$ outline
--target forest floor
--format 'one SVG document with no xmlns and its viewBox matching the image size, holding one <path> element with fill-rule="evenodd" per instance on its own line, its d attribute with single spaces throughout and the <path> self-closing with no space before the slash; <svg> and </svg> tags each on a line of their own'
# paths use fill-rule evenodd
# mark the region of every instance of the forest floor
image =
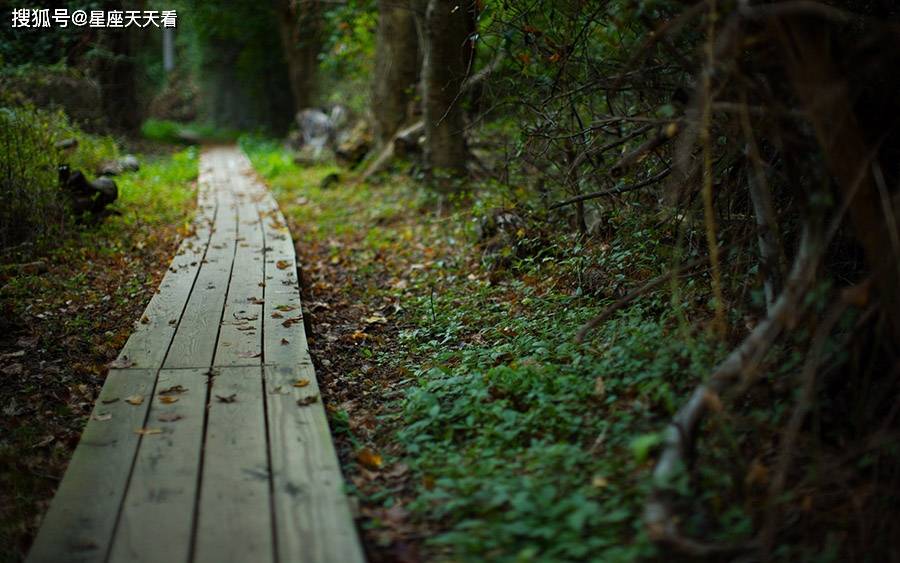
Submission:
<svg viewBox="0 0 900 563">
<path fill-rule="evenodd" d="M 311 327 L 310 347 L 345 473 L 358 504 L 366 546 L 371 561 L 474 560 L 579 560 L 591 556 L 606 561 L 632 561 L 659 555 L 639 523 L 658 433 L 688 390 L 706 373 L 719 351 L 702 329 L 710 311 L 701 306 L 675 315 L 667 291 L 652 293 L 597 330 L 584 346 L 572 343 L 576 330 L 629 288 L 658 274 L 666 266 L 675 232 L 660 228 L 651 235 L 615 217 L 610 234 L 584 248 L 572 236 L 553 239 L 537 224 L 522 221 L 505 248 L 500 237 L 485 239 L 479 219 L 499 203 L 470 194 L 464 204 L 442 201 L 400 173 L 376 183 L 358 184 L 335 166 L 298 167 L 277 144 L 245 140 L 243 145 L 287 216 L 302 266 L 302 296 Z M 738 514 L 727 514 L 725 536 L 745 523 Z M 701 293 L 690 283 L 681 289 L 687 301 Z"/>
<path fill-rule="evenodd" d="M 0 273 L 0 464 L 0 563 L 22 560 L 81 434 L 106 375 L 108 362 L 115 358 L 160 281 L 179 242 L 188 230 L 195 203 L 196 149 L 188 149 L 174 154 L 168 149 L 164 153 L 140 157 L 141 169 L 136 173 L 116 177 L 120 199 L 110 208 L 115 212 L 96 225 L 72 225 L 49 253 L 32 257 L 26 266 L 4 266 Z M 159 151 L 159 146 L 137 147 Z"/>
</svg>

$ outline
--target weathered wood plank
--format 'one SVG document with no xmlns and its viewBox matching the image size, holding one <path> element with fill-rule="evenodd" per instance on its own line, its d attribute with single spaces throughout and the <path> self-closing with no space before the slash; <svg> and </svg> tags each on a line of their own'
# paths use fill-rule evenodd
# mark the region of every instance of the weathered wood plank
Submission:
<svg viewBox="0 0 900 563">
<path fill-rule="evenodd" d="M 197 368 L 209 366 L 213 358 L 228 285 L 234 260 L 237 234 L 237 204 L 230 190 L 230 182 L 218 172 L 213 179 L 219 202 L 215 226 L 210 241 L 206 256 L 165 361 L 164 367 L 168 369 L 179 368 Z"/>
<path fill-rule="evenodd" d="M 198 182 L 199 190 L 197 211 L 193 223 L 193 234 L 183 240 L 162 281 L 158 292 L 153 295 L 142 316 L 135 324 L 134 330 L 119 355 L 118 364 L 151 369 L 160 367 L 174 335 L 208 247 L 216 211 L 215 191 L 210 184 L 211 174 L 202 174 Z"/>
<path fill-rule="evenodd" d="M 265 366 L 266 396 L 273 488 L 273 504 L 277 529 L 276 535 L 279 555 L 283 561 L 326 562 L 352 563 L 364 561 L 347 498 L 343 490 L 343 481 L 311 362 L 297 368 Z"/>
<path fill-rule="evenodd" d="M 262 305 L 265 293 L 264 274 L 264 249 L 262 229 L 253 197 L 245 191 L 237 193 L 237 242 L 232 273 L 215 355 L 214 366 L 262 365 Z"/>
<path fill-rule="evenodd" d="M 199 474 L 207 393 L 207 370 L 189 369 L 185 370 L 162 370 L 159 375 L 146 426 L 161 433 L 146 435 L 142 438 L 116 530 L 109 562 L 188 562 L 190 555 L 193 519 Z"/>
<path fill-rule="evenodd" d="M 265 563 L 274 560 L 273 527 L 270 499 L 270 485 L 261 367 L 223 367 L 216 370 L 218 374 L 212 380 L 203 465 L 202 483 L 199 500 L 194 561 L 214 563 L 243 562 Z"/>
<path fill-rule="evenodd" d="M 110 544 L 119 508 L 125 492 L 140 437 L 135 431 L 143 427 L 149 404 L 149 398 L 156 374 L 154 370 L 131 369 L 110 371 L 89 421 L 27 559 L 29 563 L 88 562 L 100 562 L 105 560 Z M 144 401 L 137 405 L 126 402 L 127 397 L 142 396 Z"/>
</svg>

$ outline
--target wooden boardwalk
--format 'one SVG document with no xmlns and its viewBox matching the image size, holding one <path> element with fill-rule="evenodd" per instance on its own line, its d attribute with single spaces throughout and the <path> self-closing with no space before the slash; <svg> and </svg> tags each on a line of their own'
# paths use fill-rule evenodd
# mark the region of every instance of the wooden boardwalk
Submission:
<svg viewBox="0 0 900 563">
<path fill-rule="evenodd" d="M 363 560 L 306 343 L 292 240 L 276 203 L 251 173 L 249 161 L 234 147 L 205 149 L 200 161 L 199 200 L 194 234 L 183 242 L 164 279 L 109 374 L 89 422 L 28 557 L 29 562 L 245 562 L 252 563 L 308 561 L 350 563 Z"/>
</svg>

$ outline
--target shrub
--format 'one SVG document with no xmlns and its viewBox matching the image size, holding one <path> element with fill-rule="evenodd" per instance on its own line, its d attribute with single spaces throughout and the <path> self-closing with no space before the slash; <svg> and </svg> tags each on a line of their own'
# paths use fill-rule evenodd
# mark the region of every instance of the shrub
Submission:
<svg viewBox="0 0 900 563">
<path fill-rule="evenodd" d="M 67 163 L 74 170 L 81 170 L 91 178 L 105 161 L 116 159 L 120 153 L 113 138 L 86 134 L 71 122 L 62 111 L 39 110 L 29 105 L 19 105 L 14 107 L 0 107 L 0 196 L 4 204 L 0 207 L 0 249 L 8 250 L 29 244 L 38 249 L 49 243 L 62 232 L 69 220 L 69 211 L 64 193 L 59 189 L 58 164 Z M 64 139 L 74 139 L 78 145 L 64 153 L 56 145 Z"/>
</svg>

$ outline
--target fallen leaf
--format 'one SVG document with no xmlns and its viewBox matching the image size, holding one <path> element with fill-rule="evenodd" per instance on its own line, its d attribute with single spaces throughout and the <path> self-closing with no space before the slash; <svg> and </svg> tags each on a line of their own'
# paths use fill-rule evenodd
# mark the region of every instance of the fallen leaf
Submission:
<svg viewBox="0 0 900 563">
<path fill-rule="evenodd" d="M 293 325 L 297 323 L 302 321 L 302 317 L 298 317 L 294 318 L 289 318 L 285 320 L 281 323 L 284 327 L 289 328 Z"/>
<path fill-rule="evenodd" d="M 150 322 L 150 318 L 145 315 L 141 317 L 140 322 L 142 324 L 149 324 Z"/>
<path fill-rule="evenodd" d="M 298 399 L 297 400 L 297 406 L 307 406 L 314 403 L 318 402 L 318 395 L 312 395 Z"/>
<path fill-rule="evenodd" d="M 140 405 L 144 402 L 144 395 L 136 394 L 126 398 L 125 401 L 130 404 L 135 406 Z"/>
<path fill-rule="evenodd" d="M 275 319 L 283 318 L 283 316 L 281 313 L 277 312 L 273 312 L 271 315 L 272 318 L 277 318 Z"/>
<path fill-rule="evenodd" d="M 281 340 L 281 345 L 288 345 L 289 343 L 289 341 L 287 339 L 283 338 Z"/>
<path fill-rule="evenodd" d="M 178 397 L 170 396 L 161 396 L 160 398 L 159 396 L 159 401 L 164 404 L 171 404 L 176 402 L 179 400 Z"/>
<path fill-rule="evenodd" d="M 220 402 L 225 403 L 232 403 L 236 402 L 236 396 L 237 398 L 236 392 L 232 394 L 227 396 L 216 395 L 216 397 Z"/>
<path fill-rule="evenodd" d="M 188 391 L 188 389 L 179 384 L 163 389 L 158 393 L 161 395 L 183 394 Z"/>
<path fill-rule="evenodd" d="M 281 270 L 287 269 L 291 266 L 291 262 L 287 260 L 278 260 L 276 263 L 276 267 Z"/>
<path fill-rule="evenodd" d="M 107 365 L 111 369 L 125 369 L 134 366 L 135 362 L 126 356 L 123 356 L 111 362 Z"/>
<path fill-rule="evenodd" d="M 357 454 L 357 461 L 366 468 L 373 470 L 377 470 L 381 468 L 383 464 L 383 460 L 380 454 L 367 447 L 363 447 Z"/>
<path fill-rule="evenodd" d="M 374 315 L 369 317 L 364 318 L 363 321 L 367 324 L 387 324 L 387 318 L 381 315 Z"/>
<path fill-rule="evenodd" d="M 265 301 L 256 297 L 250 297 L 252 298 L 248 298 L 248 302 L 255 305 L 263 305 Z"/>
<path fill-rule="evenodd" d="M 109 413 L 98 413 L 94 414 L 91 418 L 94 420 L 101 421 L 107 421 L 111 419 L 113 414 Z"/>
<path fill-rule="evenodd" d="M 162 433 L 162 429 L 148 428 L 140 428 L 133 431 L 139 435 L 153 435 Z"/>
<path fill-rule="evenodd" d="M 115 397 L 117 398 L 111 398 L 103 399 L 100 401 L 104 404 L 110 404 L 119 401 L 119 398 Z"/>
<path fill-rule="evenodd" d="M 308 386 L 311 382 L 307 379 L 297 379 L 293 384 L 294 387 L 296 387 L 300 388 Z"/>
<path fill-rule="evenodd" d="M 249 352 L 242 352 L 238 354 L 238 357 L 243 358 L 257 358 L 261 356 L 261 352 L 253 352 L 247 351 Z"/>
<path fill-rule="evenodd" d="M 164 413 L 157 417 L 159 421 L 164 422 L 173 422 L 179 420 L 183 418 L 183 416 L 179 414 L 170 412 L 171 413 Z"/>
<path fill-rule="evenodd" d="M 296 307 L 295 306 L 285 305 L 280 305 L 274 308 L 277 309 L 275 310 L 286 312 L 291 311 L 296 309 Z"/>
</svg>

